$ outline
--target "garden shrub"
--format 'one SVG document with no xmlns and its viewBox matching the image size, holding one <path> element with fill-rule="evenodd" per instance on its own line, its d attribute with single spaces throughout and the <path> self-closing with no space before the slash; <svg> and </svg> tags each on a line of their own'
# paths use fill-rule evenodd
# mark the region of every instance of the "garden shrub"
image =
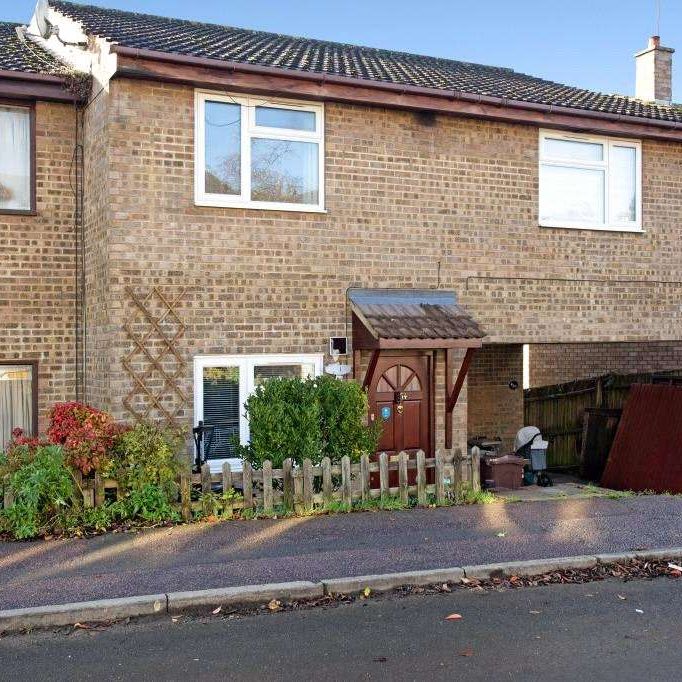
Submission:
<svg viewBox="0 0 682 682">
<path fill-rule="evenodd" d="M 178 495 L 177 479 L 180 469 L 180 464 L 177 456 L 183 447 L 184 441 L 179 431 L 161 428 L 151 423 L 140 423 L 118 435 L 114 446 L 111 463 L 103 473 L 113 476 L 119 482 L 119 489 L 125 492 L 119 509 L 120 515 L 129 518 L 139 517 L 148 521 L 157 522 L 178 517 L 172 506 Z"/>
<path fill-rule="evenodd" d="M 319 377 L 310 379 L 290 378 L 272 379 L 259 386 L 247 400 L 245 407 L 250 427 L 250 444 L 237 447 L 237 453 L 258 469 L 265 460 L 271 460 L 274 468 L 280 468 L 287 457 L 299 465 L 307 458 L 317 465 L 325 455 L 337 464 L 345 454 L 357 461 L 362 454 L 373 452 L 378 441 L 378 429 L 365 425 L 367 400 L 361 388 L 353 382 L 343 382 L 331 377 Z"/>
<path fill-rule="evenodd" d="M 52 527 L 60 514 L 72 504 L 76 491 L 75 481 L 66 463 L 62 447 L 54 445 L 38 446 L 33 452 L 24 449 L 25 460 L 9 476 L 9 485 L 14 497 L 14 502 L 9 508 L 2 510 L 0 517 L 0 526 L 17 539 L 26 539 L 39 535 Z M 8 459 L 5 455 L 4 462 Z"/>
<path fill-rule="evenodd" d="M 339 462 L 344 455 L 348 455 L 352 461 L 358 461 L 363 454 L 370 454 L 376 451 L 382 427 L 377 421 L 368 427 L 366 421 L 368 406 L 367 395 L 355 381 L 341 381 L 331 376 L 325 375 L 317 379 L 314 383 L 320 406 L 320 425 L 322 437 L 322 456 L 328 456 L 332 462 Z"/>
<path fill-rule="evenodd" d="M 50 423 L 47 434 L 52 443 L 64 445 L 68 463 L 85 475 L 106 466 L 118 429 L 111 415 L 79 402 L 57 403 L 50 412 Z"/>
</svg>

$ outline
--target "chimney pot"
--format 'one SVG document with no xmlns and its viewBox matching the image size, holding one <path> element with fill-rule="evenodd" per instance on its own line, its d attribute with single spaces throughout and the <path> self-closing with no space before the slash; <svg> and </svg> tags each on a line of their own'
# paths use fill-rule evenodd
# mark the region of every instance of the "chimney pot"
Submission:
<svg viewBox="0 0 682 682">
<path fill-rule="evenodd" d="M 674 49 L 662 46 L 659 36 L 650 36 L 647 48 L 635 54 L 636 68 L 636 98 L 647 101 L 668 104 L 672 102 L 672 57 Z"/>
</svg>

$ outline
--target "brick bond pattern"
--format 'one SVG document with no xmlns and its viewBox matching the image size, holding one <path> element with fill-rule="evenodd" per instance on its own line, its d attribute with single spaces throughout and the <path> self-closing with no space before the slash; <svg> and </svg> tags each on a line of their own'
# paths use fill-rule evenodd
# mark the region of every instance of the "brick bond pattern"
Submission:
<svg viewBox="0 0 682 682">
<path fill-rule="evenodd" d="M 74 146 L 74 108 L 69 105 L 38 103 L 36 107 L 36 158 L 37 216 L 0 214 L 0 252 L 2 256 L 2 268 L 0 272 L 0 359 L 12 361 L 39 360 L 39 399 L 40 429 L 45 427 L 48 407 L 55 402 L 73 399 L 75 392 L 75 275 L 74 200 L 69 177 Z"/>
<path fill-rule="evenodd" d="M 648 344 L 628 343 L 540 345 L 531 345 L 529 350 L 530 356 L 530 386 L 543 386 L 612 373 L 622 374 L 682 369 L 682 342 L 653 342 Z"/>
<path fill-rule="evenodd" d="M 537 128 L 440 116 L 433 120 L 394 110 L 334 104 L 326 106 L 326 149 L 327 215 L 198 207 L 193 204 L 193 88 L 116 79 L 88 114 L 90 200 L 87 209 L 91 296 L 89 302 L 90 399 L 123 417 L 122 398 L 131 388 L 120 364 L 129 346 L 122 328 L 133 307 L 124 290 L 129 285 L 143 295 L 156 285 L 170 296 L 182 289 L 187 290 L 179 310 L 186 329 L 182 350 L 187 363 L 181 387 L 191 396 L 193 355 L 214 353 L 323 352 L 329 336 L 347 333 L 346 287 L 453 287 L 497 343 L 604 341 L 680 339 L 679 302 L 682 261 L 679 257 L 682 227 L 682 145 L 644 141 L 644 234 L 595 232 L 538 228 L 537 221 Z M 189 421 L 193 408 L 188 404 L 181 417 Z M 667 282 L 641 284 L 633 280 Z"/>
</svg>

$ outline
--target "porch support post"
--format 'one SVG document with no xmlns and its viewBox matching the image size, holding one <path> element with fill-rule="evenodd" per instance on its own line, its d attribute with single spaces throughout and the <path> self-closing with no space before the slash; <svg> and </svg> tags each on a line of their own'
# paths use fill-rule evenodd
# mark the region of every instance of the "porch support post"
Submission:
<svg viewBox="0 0 682 682">
<path fill-rule="evenodd" d="M 469 369 L 477 348 L 468 347 L 456 380 L 453 385 L 452 380 L 453 358 L 454 353 L 452 349 L 446 349 L 445 374 L 446 372 L 446 387 L 445 406 L 446 410 L 445 419 L 445 445 L 446 449 L 452 448 L 452 415 Z"/>
<path fill-rule="evenodd" d="M 380 351 L 377 348 L 375 351 L 374 349 L 370 358 L 368 369 L 364 379 L 362 388 L 365 390 L 369 387 L 372 381 L 375 371 L 379 356 Z"/>
<path fill-rule="evenodd" d="M 359 350 L 353 349 L 353 380 L 359 381 L 360 377 L 361 351 Z"/>
</svg>

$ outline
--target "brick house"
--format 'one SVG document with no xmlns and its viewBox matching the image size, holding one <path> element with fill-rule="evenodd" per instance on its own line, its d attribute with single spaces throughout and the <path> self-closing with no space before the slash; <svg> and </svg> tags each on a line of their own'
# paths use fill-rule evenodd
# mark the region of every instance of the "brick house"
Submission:
<svg viewBox="0 0 682 682">
<path fill-rule="evenodd" d="M 498 68 L 52 1 L 27 29 L 28 48 L 57 55 L 63 64 L 92 76 L 87 101 L 68 105 L 24 93 L 36 113 L 34 166 L 38 201 L 25 215 L 6 214 L 0 201 L 0 225 L 12 266 L 0 303 L 11 321 L 0 356 L 18 366 L 37 359 L 37 414 L 43 421 L 50 402 L 78 396 L 124 420 L 146 415 L 188 425 L 203 420 L 220 425 L 211 453 L 215 463 L 230 455 L 229 435 L 249 436 L 240 405 L 255 385 L 269 376 L 320 374 L 329 362 L 332 342 L 370 395 L 370 417 L 385 421 L 383 449 L 460 447 L 473 435 L 500 435 L 508 445 L 523 421 L 523 382 L 548 383 L 610 370 L 645 371 L 680 367 L 682 348 L 680 312 L 682 220 L 682 110 L 671 104 L 671 51 L 654 39 L 637 57 L 637 98 L 603 95 Z M 68 183 L 72 157 L 83 181 L 81 208 Z"/>
</svg>

